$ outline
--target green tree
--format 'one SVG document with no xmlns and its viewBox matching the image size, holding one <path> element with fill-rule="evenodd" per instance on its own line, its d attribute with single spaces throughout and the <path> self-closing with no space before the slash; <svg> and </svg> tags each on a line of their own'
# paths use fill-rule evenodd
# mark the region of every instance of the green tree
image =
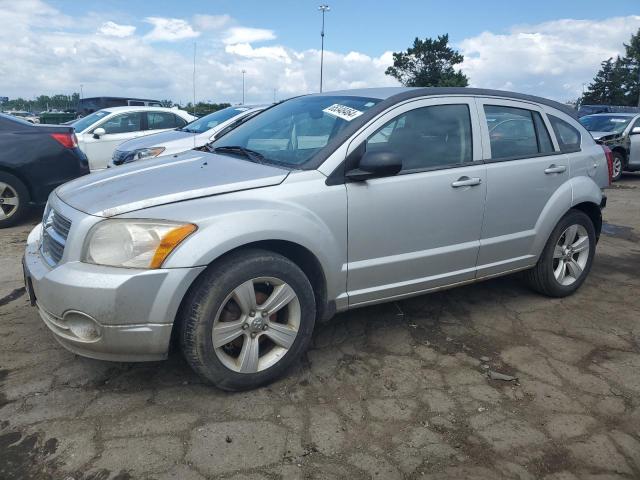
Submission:
<svg viewBox="0 0 640 480">
<path fill-rule="evenodd" d="M 628 106 L 640 106 L 640 28 L 637 33 L 631 36 L 629 44 L 624 44 L 626 54 L 622 57 L 611 58 L 601 63 L 601 67 L 583 95 L 580 104 L 604 104 Z"/>
<path fill-rule="evenodd" d="M 388 67 L 385 73 L 396 78 L 405 86 L 414 87 L 441 86 L 460 86 L 464 87 L 468 85 L 468 78 L 460 70 L 456 70 L 455 66 L 462 63 L 464 59 L 463 55 L 448 46 L 449 39 L 448 34 L 438 36 L 437 39 L 427 38 L 423 40 L 416 37 L 412 47 L 408 48 L 406 52 L 393 52 L 393 66 Z"/>
</svg>

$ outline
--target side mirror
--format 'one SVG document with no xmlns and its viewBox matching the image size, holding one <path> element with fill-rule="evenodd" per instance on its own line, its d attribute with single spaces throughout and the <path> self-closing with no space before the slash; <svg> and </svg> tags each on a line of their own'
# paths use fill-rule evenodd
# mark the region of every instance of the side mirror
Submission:
<svg viewBox="0 0 640 480">
<path fill-rule="evenodd" d="M 630 135 L 635 135 L 640 134 L 640 127 L 635 127 L 631 130 Z"/>
<path fill-rule="evenodd" d="M 347 172 L 345 176 L 354 181 L 364 181 L 368 179 L 391 176 L 396 175 L 402 168 L 402 158 L 398 153 L 389 151 L 375 151 L 373 152 L 365 152 L 359 162 L 358 167 Z"/>
<path fill-rule="evenodd" d="M 98 139 L 102 136 L 106 134 L 106 132 L 104 128 L 98 127 L 100 128 L 96 128 L 93 132 L 93 137 L 94 139 Z"/>
</svg>

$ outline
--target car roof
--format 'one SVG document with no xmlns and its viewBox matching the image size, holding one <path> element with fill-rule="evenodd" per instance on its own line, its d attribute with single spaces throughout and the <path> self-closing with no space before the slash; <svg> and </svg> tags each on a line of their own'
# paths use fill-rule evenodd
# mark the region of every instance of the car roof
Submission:
<svg viewBox="0 0 640 480">
<path fill-rule="evenodd" d="M 487 96 L 526 101 L 546 105 L 559 110 L 574 118 L 578 118 L 576 110 L 561 103 L 541 97 L 513 92 L 499 90 L 462 87 L 381 87 L 379 88 L 366 88 L 325 92 L 315 95 L 332 96 L 353 96 L 371 98 L 375 98 L 392 102 L 394 101 L 398 102 L 412 98 L 430 96 L 454 95 Z"/>
<path fill-rule="evenodd" d="M 187 111 L 175 108 L 162 107 L 146 106 L 119 106 L 117 107 L 107 107 L 100 110 L 105 110 L 113 113 L 117 113 L 133 111 L 155 111 L 172 112 L 174 113 L 179 111 L 184 113 L 188 113 Z"/>
</svg>

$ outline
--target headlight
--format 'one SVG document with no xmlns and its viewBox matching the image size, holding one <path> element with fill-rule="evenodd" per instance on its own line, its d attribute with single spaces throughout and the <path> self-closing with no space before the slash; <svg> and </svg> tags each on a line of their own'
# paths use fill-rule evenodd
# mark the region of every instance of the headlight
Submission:
<svg viewBox="0 0 640 480">
<path fill-rule="evenodd" d="M 96 224 L 90 231 L 85 242 L 83 257 L 84 262 L 107 266 L 137 268 L 160 268 L 164 261 L 181 242 L 197 229 L 196 225 L 165 221 L 118 219 L 109 219 Z"/>
<path fill-rule="evenodd" d="M 150 148 L 147 148 L 136 150 L 134 154 L 134 160 L 141 160 L 147 158 L 151 158 L 156 157 L 160 155 L 165 151 L 166 147 L 154 147 Z"/>
</svg>

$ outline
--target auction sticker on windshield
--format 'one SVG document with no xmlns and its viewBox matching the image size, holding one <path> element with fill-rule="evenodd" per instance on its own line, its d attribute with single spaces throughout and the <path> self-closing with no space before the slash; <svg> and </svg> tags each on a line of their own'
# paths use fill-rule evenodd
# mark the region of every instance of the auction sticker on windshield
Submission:
<svg viewBox="0 0 640 480">
<path fill-rule="evenodd" d="M 328 114 L 340 118 L 347 121 L 350 121 L 359 116 L 363 114 L 363 112 L 340 104 L 333 104 L 322 111 Z"/>
</svg>

